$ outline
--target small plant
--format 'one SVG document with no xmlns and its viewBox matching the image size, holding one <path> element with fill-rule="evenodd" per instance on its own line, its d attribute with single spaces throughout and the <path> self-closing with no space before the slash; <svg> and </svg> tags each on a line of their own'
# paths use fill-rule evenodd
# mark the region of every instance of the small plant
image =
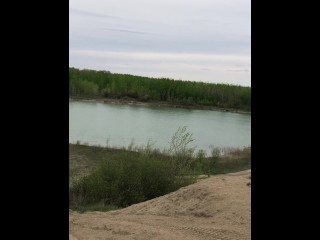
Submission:
<svg viewBox="0 0 320 240">
<path fill-rule="evenodd" d="M 194 140 L 191 133 L 187 132 L 187 128 L 188 127 L 184 126 L 183 127 L 179 127 L 177 131 L 176 131 L 171 139 L 170 144 L 169 153 L 172 157 L 172 161 L 174 162 L 174 170 L 177 175 L 180 175 L 184 170 L 189 169 L 191 164 L 194 160 L 193 155 L 194 155 L 195 147 L 191 148 L 192 147 L 188 147 L 188 144 L 192 142 Z"/>
<path fill-rule="evenodd" d="M 110 143 L 110 138 L 108 137 L 106 141 L 106 148 L 110 148 L 109 141 Z"/>
<path fill-rule="evenodd" d="M 140 151 L 143 155 L 147 157 L 151 157 L 152 153 L 156 152 L 156 149 L 154 147 L 156 142 L 151 140 L 150 138 L 147 143 L 146 147 L 141 147 Z"/>
<path fill-rule="evenodd" d="M 196 157 L 199 162 L 202 162 L 203 158 L 204 160 L 206 156 L 206 152 L 202 149 L 199 149 L 197 153 L 196 152 Z"/>
<path fill-rule="evenodd" d="M 214 147 L 211 151 L 211 157 L 216 160 L 217 159 L 221 156 L 221 152 L 220 148 L 216 147 Z"/>
<path fill-rule="evenodd" d="M 133 151 L 134 147 L 134 138 L 132 138 L 130 143 L 127 149 L 129 151 Z"/>
<path fill-rule="evenodd" d="M 215 166 L 217 162 L 221 156 L 221 152 L 220 148 L 216 147 L 214 147 L 211 151 L 211 156 L 208 160 L 207 164 L 206 169 L 204 172 L 210 176 L 213 171 Z"/>
</svg>

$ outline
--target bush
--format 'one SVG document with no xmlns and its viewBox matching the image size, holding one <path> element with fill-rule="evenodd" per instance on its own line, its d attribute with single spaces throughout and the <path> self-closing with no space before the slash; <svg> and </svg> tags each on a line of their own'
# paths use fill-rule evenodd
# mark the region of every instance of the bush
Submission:
<svg viewBox="0 0 320 240">
<path fill-rule="evenodd" d="M 98 166 L 96 170 L 89 175 L 76 180 L 72 185 L 70 189 L 70 204 L 73 205 L 90 204 L 102 202 L 106 205 L 112 205 L 120 207 L 125 207 L 133 204 L 160 196 L 175 190 L 190 183 L 191 180 L 186 179 L 182 181 L 176 179 L 173 169 L 172 162 L 163 159 L 151 158 L 143 154 L 139 154 L 139 157 L 135 156 L 131 156 L 129 152 L 124 160 L 114 160 L 110 159 L 104 161 Z"/>
</svg>

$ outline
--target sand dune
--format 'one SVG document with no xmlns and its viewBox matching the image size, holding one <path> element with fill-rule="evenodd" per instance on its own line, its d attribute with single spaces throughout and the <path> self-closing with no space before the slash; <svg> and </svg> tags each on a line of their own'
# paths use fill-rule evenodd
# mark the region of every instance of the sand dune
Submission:
<svg viewBox="0 0 320 240">
<path fill-rule="evenodd" d="M 251 169 L 237 173 L 213 176 L 202 180 L 194 184 L 184 187 L 172 193 L 142 203 L 136 204 L 124 209 L 104 213 L 100 212 L 91 212 L 82 214 L 71 211 L 69 215 L 70 240 L 75 239 L 81 240 L 84 239 L 128 239 L 147 240 L 151 239 L 158 240 L 180 240 L 196 239 L 247 240 L 251 239 Z"/>
</svg>

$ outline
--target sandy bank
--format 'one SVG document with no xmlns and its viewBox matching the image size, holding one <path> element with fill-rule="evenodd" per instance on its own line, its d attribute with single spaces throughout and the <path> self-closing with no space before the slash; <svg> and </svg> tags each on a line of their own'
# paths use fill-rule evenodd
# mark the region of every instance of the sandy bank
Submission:
<svg viewBox="0 0 320 240">
<path fill-rule="evenodd" d="M 230 240 L 234 239 L 241 240 L 247 240 L 251 239 L 251 170 L 247 170 L 242 172 L 214 176 L 201 180 L 196 183 L 182 188 L 172 193 L 142 203 L 136 204 L 124 209 L 104 213 L 100 212 L 90 212 L 81 214 L 70 210 L 69 217 L 70 235 L 70 239 L 137 239 L 178 240 L 217 239 Z"/>
</svg>

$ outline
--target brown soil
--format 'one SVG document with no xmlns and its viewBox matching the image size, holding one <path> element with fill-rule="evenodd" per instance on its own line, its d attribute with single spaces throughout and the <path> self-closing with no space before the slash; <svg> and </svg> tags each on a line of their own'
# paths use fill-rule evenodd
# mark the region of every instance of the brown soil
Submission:
<svg viewBox="0 0 320 240">
<path fill-rule="evenodd" d="M 158 240 L 185 240 L 210 239 L 231 240 L 235 239 L 240 240 L 247 240 L 251 239 L 251 170 L 247 170 L 238 173 L 219 175 L 214 176 L 201 180 L 195 184 L 184 187 L 174 192 L 158 198 L 134 205 L 124 209 L 104 213 L 100 212 L 89 212 L 81 214 L 70 210 L 69 216 L 70 240 L 93 239 L 128 239 L 147 240 L 151 239 Z"/>
</svg>

